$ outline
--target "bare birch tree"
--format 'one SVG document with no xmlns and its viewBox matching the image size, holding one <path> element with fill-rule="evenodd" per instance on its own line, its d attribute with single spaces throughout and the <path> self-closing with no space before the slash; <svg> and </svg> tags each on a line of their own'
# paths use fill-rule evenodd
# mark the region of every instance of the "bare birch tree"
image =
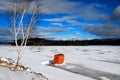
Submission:
<svg viewBox="0 0 120 80">
<path fill-rule="evenodd" d="M 18 56 L 17 59 L 15 69 L 17 69 L 17 65 L 18 66 L 20 65 L 21 57 L 23 53 L 23 50 L 27 43 L 27 41 L 29 37 L 31 31 L 37 22 L 39 18 L 40 14 L 40 7 L 41 5 L 39 0 L 9 0 L 11 4 L 10 3 L 11 7 L 11 8 L 8 13 L 9 20 L 10 24 L 13 28 L 13 30 L 11 29 L 10 31 L 13 33 L 16 47 L 17 47 Z M 21 43 L 19 46 L 17 40 L 20 38 L 21 39 Z"/>
</svg>

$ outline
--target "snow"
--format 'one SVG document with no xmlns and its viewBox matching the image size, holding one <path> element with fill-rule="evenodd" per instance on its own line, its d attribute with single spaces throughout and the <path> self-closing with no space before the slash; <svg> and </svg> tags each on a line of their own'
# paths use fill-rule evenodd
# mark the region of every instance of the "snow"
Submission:
<svg viewBox="0 0 120 80">
<path fill-rule="evenodd" d="M 0 80 L 41 80 L 45 79 L 41 77 L 37 75 L 37 76 L 33 73 L 32 72 L 20 71 L 11 71 L 11 70 L 6 68 L 4 69 L 5 68 L 0 68 Z"/>
<path fill-rule="evenodd" d="M 100 77 L 100 79 L 105 80 L 111 80 L 105 77 Z"/>
<path fill-rule="evenodd" d="M 24 65 L 30 67 L 32 71 L 36 72 L 41 73 L 45 76 L 50 80 L 119 80 L 120 78 L 120 46 L 47 46 L 39 47 L 41 46 L 33 47 L 28 46 L 24 49 L 21 62 L 23 66 Z M 4 57 L 13 59 L 15 61 L 17 57 L 17 53 L 16 48 L 15 46 L 0 46 L 0 52 L 1 50 L 0 57 Z M 65 60 L 64 64 L 60 65 L 55 65 L 51 64 L 51 61 L 53 61 L 54 55 L 58 53 L 61 53 L 65 55 Z M 3 73 L 0 73 L 0 78 L 6 78 L 1 76 L 1 74 Z M 0 68 L 0 72 L 2 71 L 3 69 Z M 19 71 L 16 75 L 16 77 L 18 73 L 18 75 L 20 74 Z M 0 79 L 1 80 L 6 80 L 4 79 Z M 10 73 L 8 71 L 8 73 L 6 72 L 8 74 Z M 30 80 L 32 79 L 28 79 L 26 80 Z M 7 78 L 8 75 L 6 75 Z M 17 76 L 16 78 L 18 78 Z"/>
</svg>

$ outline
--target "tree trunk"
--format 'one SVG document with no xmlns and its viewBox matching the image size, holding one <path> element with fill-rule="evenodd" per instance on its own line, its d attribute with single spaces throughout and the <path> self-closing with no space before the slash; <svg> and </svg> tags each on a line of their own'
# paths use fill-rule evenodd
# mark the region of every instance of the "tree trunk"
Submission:
<svg viewBox="0 0 120 80">
<path fill-rule="evenodd" d="M 20 62 L 21 60 L 22 52 L 21 48 L 18 52 L 18 54 L 17 61 L 15 67 L 15 69 L 16 71 L 21 64 Z"/>
</svg>

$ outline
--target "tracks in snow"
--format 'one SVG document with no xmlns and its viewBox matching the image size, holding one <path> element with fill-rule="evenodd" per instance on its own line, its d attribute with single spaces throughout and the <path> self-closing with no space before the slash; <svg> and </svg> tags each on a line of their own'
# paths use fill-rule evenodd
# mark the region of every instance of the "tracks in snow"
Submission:
<svg viewBox="0 0 120 80">
<path fill-rule="evenodd" d="M 107 80 L 120 80 L 120 75 L 110 73 L 106 72 L 104 72 L 100 71 L 87 68 L 81 65 L 69 63 L 65 63 L 65 65 L 56 65 L 49 63 L 51 64 L 46 64 L 49 66 L 50 66 L 61 69 L 71 72 L 77 74 L 85 76 L 90 77 L 94 79 L 101 80 L 105 80 L 103 79 L 98 79 L 101 77 L 105 77 L 110 79 L 104 79 Z"/>
</svg>

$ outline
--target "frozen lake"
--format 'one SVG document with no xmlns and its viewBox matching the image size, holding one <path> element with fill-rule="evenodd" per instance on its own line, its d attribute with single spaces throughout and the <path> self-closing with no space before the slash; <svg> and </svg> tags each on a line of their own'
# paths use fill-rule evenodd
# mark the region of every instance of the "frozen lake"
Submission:
<svg viewBox="0 0 120 80">
<path fill-rule="evenodd" d="M 34 71 L 42 73 L 44 75 L 50 79 L 48 80 L 120 80 L 120 46 L 41 46 L 43 47 L 37 46 L 38 47 L 34 46 L 31 47 L 27 46 L 24 50 L 23 52 L 22 59 L 21 63 L 24 65 L 29 67 Z M 14 46 L 0 46 L 0 52 L 1 50 L 0 57 L 6 57 L 11 58 L 14 60 L 16 60 L 17 56 L 16 47 Z M 55 54 L 58 54 L 56 53 L 61 53 L 65 55 L 65 63 L 61 65 L 53 65 L 48 62 L 51 61 L 52 61 Z"/>
</svg>

